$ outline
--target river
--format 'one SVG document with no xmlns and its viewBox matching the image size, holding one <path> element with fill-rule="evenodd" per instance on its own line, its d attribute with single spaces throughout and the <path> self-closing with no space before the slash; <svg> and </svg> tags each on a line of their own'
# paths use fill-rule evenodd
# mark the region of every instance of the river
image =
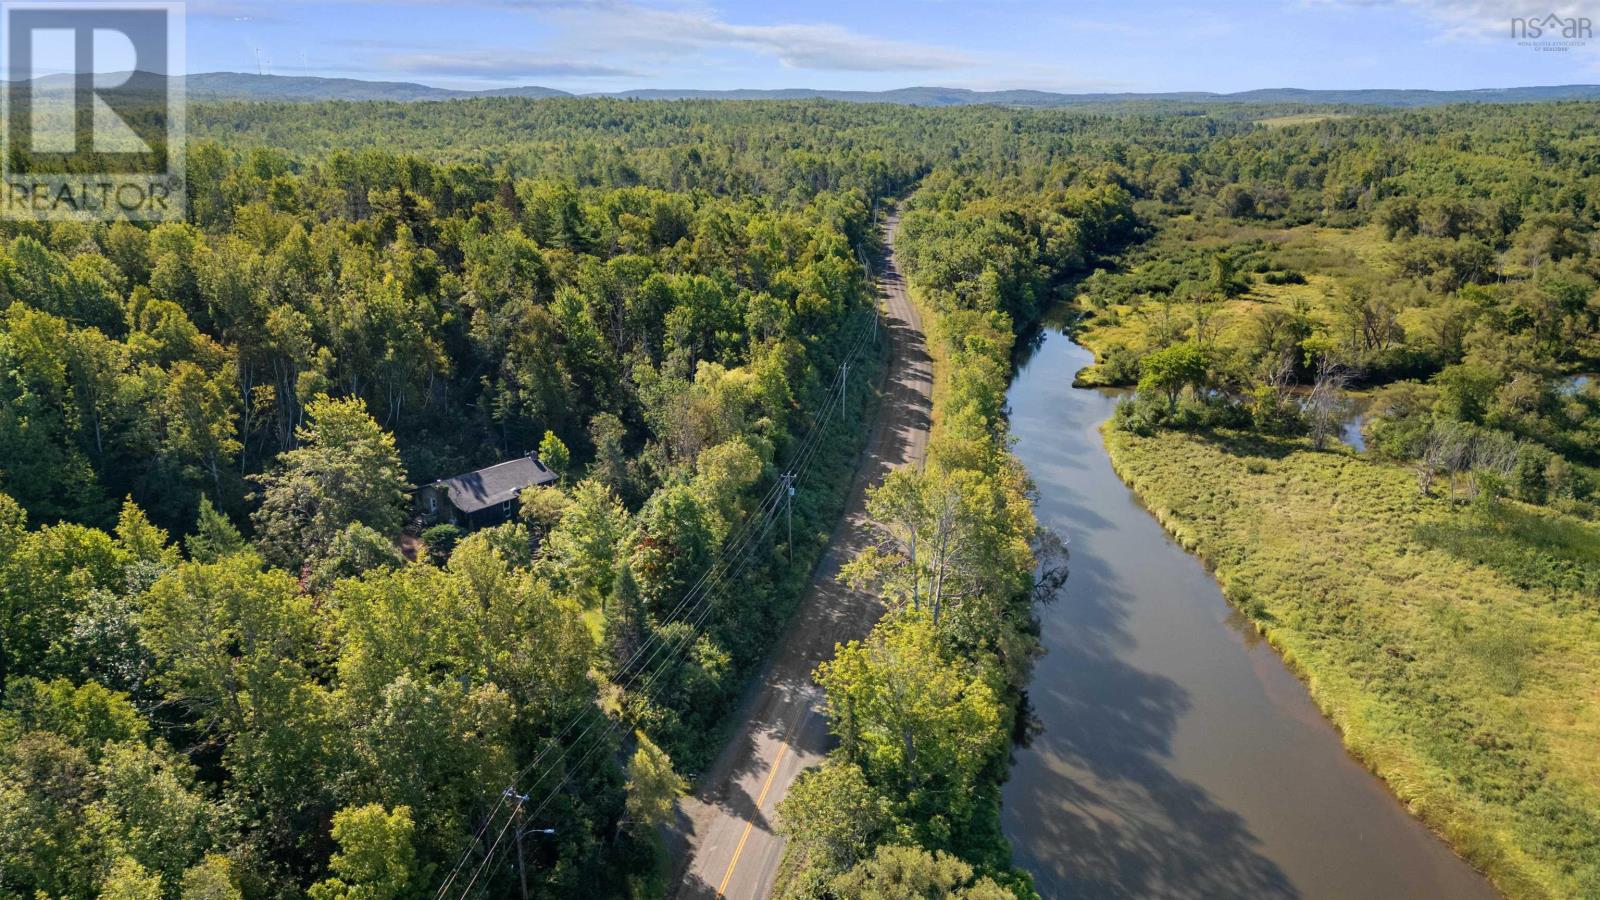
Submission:
<svg viewBox="0 0 1600 900">
<path fill-rule="evenodd" d="M 1116 392 L 1073 389 L 1071 379 L 1092 357 L 1056 328 L 1048 328 L 1027 350 L 1008 395 L 1017 453 L 1038 485 L 1038 518 L 1069 541 L 1072 574 L 1060 598 L 1040 611 L 1045 654 L 1035 668 L 1028 695 L 1039 730 L 1017 754 L 1004 794 L 1003 824 L 1020 864 L 1034 873 L 1038 889 L 1046 898 L 1496 898 L 1484 879 L 1406 812 L 1380 781 L 1352 760 L 1299 681 L 1229 605 L 1202 564 L 1173 542 L 1114 474 L 1097 430 L 1116 404 Z"/>
</svg>

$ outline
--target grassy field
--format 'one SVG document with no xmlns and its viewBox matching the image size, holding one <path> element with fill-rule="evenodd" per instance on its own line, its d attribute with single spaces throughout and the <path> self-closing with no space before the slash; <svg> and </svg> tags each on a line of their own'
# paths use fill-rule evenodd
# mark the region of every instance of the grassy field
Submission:
<svg viewBox="0 0 1600 900">
<path fill-rule="evenodd" d="M 1347 450 L 1312 452 L 1303 443 L 1265 440 L 1250 435 L 1161 432 L 1146 438 L 1108 429 L 1106 439 L 1114 466 L 1172 534 L 1211 566 L 1229 599 L 1244 611 L 1306 681 L 1317 703 L 1341 730 L 1352 753 L 1385 780 L 1414 813 L 1442 834 L 1511 898 L 1600 897 L 1600 529 L 1541 509 L 1506 504 L 1473 506 L 1421 495 L 1409 469 L 1370 461 Z"/>
</svg>

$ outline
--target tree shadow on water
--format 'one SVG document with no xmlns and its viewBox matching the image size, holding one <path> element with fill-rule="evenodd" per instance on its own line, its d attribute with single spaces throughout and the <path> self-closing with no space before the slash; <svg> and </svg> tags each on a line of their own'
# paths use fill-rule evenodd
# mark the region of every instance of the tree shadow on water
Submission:
<svg viewBox="0 0 1600 900">
<path fill-rule="evenodd" d="M 1038 755 L 1017 766 L 1005 794 L 1005 819 L 1019 863 L 1034 873 L 1038 890 L 1045 897 L 1100 898 L 1295 898 L 1300 895 L 1279 866 L 1260 852 L 1260 842 L 1240 815 L 1220 805 L 1203 787 L 1176 774 L 1168 765 L 1178 722 L 1192 707 L 1188 692 L 1174 680 L 1131 666 L 1120 657 L 1132 640 L 1124 628 L 1131 597 L 1120 587 L 1105 561 L 1088 556 L 1075 558 L 1063 605 L 1066 621 L 1051 630 L 1049 655 L 1042 660 L 1029 697 L 1042 720 L 1032 728 L 1028 753 Z"/>
</svg>

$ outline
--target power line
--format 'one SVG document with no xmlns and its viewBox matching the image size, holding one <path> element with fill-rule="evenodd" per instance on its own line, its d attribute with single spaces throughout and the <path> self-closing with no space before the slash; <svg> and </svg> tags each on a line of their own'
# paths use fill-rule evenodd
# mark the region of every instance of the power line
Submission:
<svg viewBox="0 0 1600 900">
<path fill-rule="evenodd" d="M 741 525 L 740 530 L 726 539 L 711 564 L 662 622 L 693 620 L 666 663 L 650 672 L 658 655 L 672 643 L 655 630 L 618 669 L 623 678 L 616 685 L 625 692 L 637 689 L 646 694 L 672 665 L 669 659 L 699 637 L 699 629 L 713 607 L 713 593 L 726 582 L 739 578 L 750 565 L 757 543 L 768 534 L 780 508 L 792 514 L 793 487 L 809 468 L 834 413 L 845 404 L 849 365 L 868 343 L 877 339 L 879 304 L 875 293 L 871 307 L 846 342 L 848 349 L 805 436 L 790 452 L 790 464 Z M 436 900 L 446 895 L 510 798 L 515 802 L 460 895 L 465 898 L 491 863 L 513 821 L 524 818 L 523 809 L 534 790 L 599 723 L 593 721 L 568 744 L 563 740 L 588 715 L 598 715 L 609 724 L 572 767 L 562 765 L 567 772 L 526 819 L 537 816 L 625 720 L 605 717 L 595 705 L 587 705 L 551 742 L 515 774 L 435 895 Z M 540 773 L 524 792 L 517 790 L 524 780 L 554 752 L 546 772 Z M 634 683 L 645 672 L 650 673 L 641 689 Z M 649 649 L 649 657 L 637 669 L 633 667 Z M 792 525 L 789 552 L 792 560 Z"/>
<path fill-rule="evenodd" d="M 580 769 L 603 747 L 614 731 L 623 725 L 623 719 L 610 719 L 607 728 L 549 792 L 545 794 L 539 804 L 526 817 L 534 820 L 556 798 L 571 779 L 571 773 Z M 512 814 L 497 834 L 496 838 L 461 894 L 463 898 L 469 893 L 479 874 L 491 865 L 506 832 L 526 798 L 522 796 Z M 708 603 L 697 613 L 689 631 L 682 637 L 679 649 L 687 647 L 690 642 L 699 636 L 698 629 L 712 608 Z M 666 665 L 652 674 L 647 689 L 668 670 Z M 752 558 L 748 553 L 740 560 L 739 569 L 740 574 Z M 773 517 L 768 516 L 765 521 L 769 526 Z"/>
</svg>

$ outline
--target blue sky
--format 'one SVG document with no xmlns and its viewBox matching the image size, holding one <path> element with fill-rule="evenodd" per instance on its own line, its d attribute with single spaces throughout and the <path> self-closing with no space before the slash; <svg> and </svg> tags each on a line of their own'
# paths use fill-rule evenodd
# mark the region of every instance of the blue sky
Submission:
<svg viewBox="0 0 1600 900">
<path fill-rule="evenodd" d="M 1600 40 L 1560 53 L 1521 45 L 1511 36 L 1511 16 L 1588 16 L 1600 24 L 1600 0 L 1523 8 L 1519 0 L 1236 0 L 1232 2 L 1139 2 L 1135 0 L 817 0 L 805 4 L 747 0 L 458 0 L 447 5 L 403 0 L 189 0 L 189 71 L 256 71 L 258 47 L 266 72 L 409 81 L 464 88 L 538 84 L 579 92 L 654 87 L 727 89 L 793 87 L 879 89 L 916 85 L 1090 91 L 1243 90 L 1262 87 L 1447 89 L 1600 82 Z"/>
</svg>

